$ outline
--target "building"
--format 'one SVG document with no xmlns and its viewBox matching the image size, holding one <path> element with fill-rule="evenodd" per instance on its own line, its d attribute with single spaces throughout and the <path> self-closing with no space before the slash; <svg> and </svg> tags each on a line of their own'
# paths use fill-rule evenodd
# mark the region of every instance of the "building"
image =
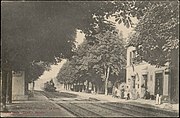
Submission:
<svg viewBox="0 0 180 118">
<path fill-rule="evenodd" d="M 126 77 L 127 91 L 130 95 L 130 98 L 134 99 L 139 98 L 143 98 L 144 94 L 146 90 L 149 91 L 151 96 L 153 97 L 159 94 L 163 96 L 163 99 L 167 99 L 169 94 L 169 79 L 168 66 L 160 67 L 159 68 L 153 65 L 151 65 L 146 62 L 142 61 L 137 63 L 134 58 L 138 55 L 137 54 L 135 47 L 131 46 L 127 48 L 127 60 L 126 73 Z"/>
<path fill-rule="evenodd" d="M 12 75 L 12 100 L 27 100 L 28 98 L 28 97 L 25 93 L 25 72 L 24 71 L 20 71 L 14 72 L 13 70 Z"/>
</svg>

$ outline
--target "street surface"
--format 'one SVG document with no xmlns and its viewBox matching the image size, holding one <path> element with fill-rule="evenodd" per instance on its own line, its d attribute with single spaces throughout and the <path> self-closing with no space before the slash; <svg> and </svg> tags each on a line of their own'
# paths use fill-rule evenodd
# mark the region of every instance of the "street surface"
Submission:
<svg viewBox="0 0 180 118">
<path fill-rule="evenodd" d="M 100 100 L 94 98 L 88 97 L 83 97 L 78 95 L 78 92 L 77 94 L 65 92 L 51 92 L 39 91 L 35 91 L 35 96 L 27 101 L 21 102 L 16 102 L 11 105 L 9 105 L 9 111 L 8 113 L 3 115 L 5 117 L 7 116 L 12 117 L 19 116 L 17 117 L 33 116 L 40 117 L 44 116 L 49 117 L 97 117 L 157 117 L 174 117 L 179 115 L 178 113 L 172 112 L 162 111 L 164 110 L 146 108 L 146 106 L 142 107 L 136 106 L 133 105 L 120 102 L 112 102 Z"/>
</svg>

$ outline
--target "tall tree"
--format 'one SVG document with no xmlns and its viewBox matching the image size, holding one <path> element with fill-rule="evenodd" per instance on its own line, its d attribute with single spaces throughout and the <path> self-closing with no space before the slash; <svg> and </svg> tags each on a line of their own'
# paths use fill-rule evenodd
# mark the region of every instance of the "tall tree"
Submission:
<svg viewBox="0 0 180 118">
<path fill-rule="evenodd" d="M 143 2 L 139 2 L 137 5 L 136 2 L 112 2 L 110 1 L 98 2 L 74 2 L 69 2 L 37 2 L 3 2 L 2 5 L 2 45 L 2 54 L 3 58 L 2 61 L 2 65 L 7 64 L 11 66 L 13 70 L 18 70 L 25 69 L 31 62 L 36 61 L 52 62 L 56 62 L 57 58 L 61 57 L 66 58 L 70 58 L 73 54 L 74 43 L 75 39 L 76 29 L 81 29 L 86 35 L 86 39 L 93 40 L 92 35 L 97 34 L 101 32 L 105 32 L 107 30 L 113 30 L 114 26 L 107 18 L 114 15 L 118 18 L 123 18 L 122 21 L 125 25 L 129 24 L 131 14 L 134 16 L 140 16 L 140 14 L 145 7 L 141 7 L 145 4 Z M 116 20 L 120 23 L 122 22 Z"/>
<path fill-rule="evenodd" d="M 75 53 L 73 53 L 76 29 L 81 29 L 86 35 L 86 39 L 93 40 L 92 35 L 114 29 L 112 23 L 107 20 L 108 17 L 115 14 L 115 17 L 119 18 L 117 21 L 121 24 L 121 20 L 128 28 L 131 21 L 129 16 L 136 16 L 138 17 L 143 15 L 142 11 L 146 9 L 147 4 L 140 2 L 117 2 L 107 1 L 96 3 L 98 2 L 74 2 L 69 2 L 11 2 L 2 2 L 1 8 L 2 12 L 1 16 L 2 18 L 2 61 L 2 65 L 3 71 L 20 70 L 25 70 L 30 67 L 29 63 L 41 61 L 51 63 L 56 63 L 59 58 L 69 58 Z M 114 13 L 118 12 L 118 14 Z"/>
<path fill-rule="evenodd" d="M 120 36 L 117 31 L 107 31 L 107 32 L 100 34 L 95 35 L 95 37 L 98 43 L 93 45 L 89 52 L 91 56 L 92 60 L 91 62 L 93 66 L 91 67 L 93 68 L 97 71 L 95 72 L 102 74 L 100 75 L 104 75 L 105 85 L 105 94 L 107 94 L 107 86 L 110 75 L 113 74 L 117 75 L 121 72 L 124 67 L 126 63 L 125 48 L 125 43 L 123 39 L 122 34 Z"/>
<path fill-rule="evenodd" d="M 70 68 L 71 73 L 75 68 L 75 70 L 78 70 L 73 74 L 77 75 L 89 74 L 87 75 L 91 77 L 91 79 L 87 81 L 97 81 L 96 80 L 94 80 L 94 75 L 104 75 L 102 76 L 105 82 L 105 94 L 107 94 L 107 85 L 110 75 L 113 74 L 118 75 L 124 68 L 126 62 L 125 55 L 125 43 L 123 40 L 122 35 L 119 35 L 117 31 L 107 31 L 107 32 L 100 34 L 95 35 L 94 38 L 94 40 L 95 38 L 97 43 L 93 44 L 93 45 L 90 43 L 86 41 L 77 49 L 77 55 L 73 57 L 73 58 L 70 62 L 73 66 L 74 69 L 71 69 Z M 70 66 L 66 68 L 68 68 L 72 67 L 72 66 L 68 65 Z M 61 74 L 60 74 L 60 76 L 64 76 Z M 75 78 L 78 79 L 80 78 Z M 97 80 L 98 82 L 98 80 L 96 77 Z M 60 72 L 61 73 L 61 69 Z"/>
</svg>

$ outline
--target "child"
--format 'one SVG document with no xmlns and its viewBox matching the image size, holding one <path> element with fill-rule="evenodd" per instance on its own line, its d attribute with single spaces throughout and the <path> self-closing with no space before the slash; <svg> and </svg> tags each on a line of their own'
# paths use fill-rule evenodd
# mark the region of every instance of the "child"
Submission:
<svg viewBox="0 0 180 118">
<path fill-rule="evenodd" d="M 124 97 L 127 101 L 127 93 L 128 92 L 124 91 Z"/>
</svg>

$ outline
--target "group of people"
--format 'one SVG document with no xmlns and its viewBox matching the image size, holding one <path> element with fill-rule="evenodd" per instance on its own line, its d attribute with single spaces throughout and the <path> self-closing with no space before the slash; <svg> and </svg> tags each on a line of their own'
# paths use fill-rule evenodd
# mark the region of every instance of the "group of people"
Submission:
<svg viewBox="0 0 180 118">
<path fill-rule="evenodd" d="M 118 87 L 114 86 L 113 85 L 112 96 L 112 97 L 117 98 L 119 98 L 129 100 L 130 98 L 129 92 L 128 94 L 125 90 L 126 89 L 118 89 Z"/>
</svg>

